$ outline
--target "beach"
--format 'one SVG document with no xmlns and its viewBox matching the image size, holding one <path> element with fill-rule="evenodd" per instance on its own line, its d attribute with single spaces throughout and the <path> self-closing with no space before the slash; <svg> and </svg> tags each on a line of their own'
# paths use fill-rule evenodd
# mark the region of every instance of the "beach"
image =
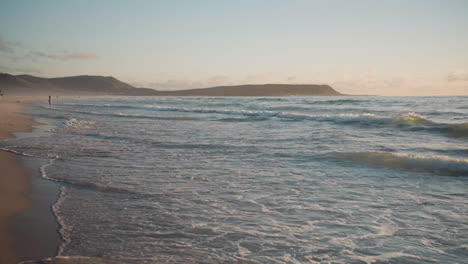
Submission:
<svg viewBox="0 0 468 264">
<path fill-rule="evenodd" d="M 19 260 L 17 251 L 18 247 L 18 243 L 16 233 L 10 228 L 12 219 L 19 214 L 30 208 L 33 203 L 29 200 L 30 188 L 30 181 L 28 178 L 29 169 L 23 167 L 17 155 L 13 153 L 5 151 L 0 151 L 0 169 L 1 167 L 0 183 L 0 263 L 15 263 Z M 31 132 L 32 126 L 40 124 L 34 121 L 32 117 L 21 114 L 25 102 L 30 102 L 35 98 L 29 97 L 11 97 L 0 100 L 0 140 L 13 139 L 14 137 L 12 133 L 19 132 Z"/>
<path fill-rule="evenodd" d="M 28 189 L 29 188 L 25 170 L 19 164 L 15 154 L 2 151 L 0 153 L 0 165 L 2 169 L 0 180 L 0 259 L 0 263 L 15 263 L 16 260 L 15 255 L 12 249 L 12 238 L 7 226 L 12 217 L 29 207 L 30 203 L 27 197 Z"/>
<path fill-rule="evenodd" d="M 0 165 L 1 169 L 0 188 L 0 263 L 14 263 L 16 260 L 15 254 L 12 249 L 12 238 L 7 227 L 10 220 L 13 216 L 23 211 L 30 206 L 30 202 L 27 197 L 29 187 L 25 169 L 21 167 L 15 154 L 3 151 L 0 151 Z M 13 138 L 12 132 L 30 131 L 34 123 L 32 118 L 18 113 L 22 108 L 21 104 L 13 101 L 4 99 L 0 103 L 0 140 L 10 139 Z"/>
</svg>

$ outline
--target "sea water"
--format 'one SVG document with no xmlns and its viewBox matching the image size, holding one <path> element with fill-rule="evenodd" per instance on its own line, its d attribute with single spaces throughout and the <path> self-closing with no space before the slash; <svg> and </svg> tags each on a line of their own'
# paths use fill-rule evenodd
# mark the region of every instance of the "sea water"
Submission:
<svg viewBox="0 0 468 264">
<path fill-rule="evenodd" d="M 30 107 L 27 112 L 48 125 L 39 128 L 41 132 L 0 143 L 0 148 L 47 160 L 47 164 L 40 168 L 42 177 L 56 182 L 61 193 L 51 208 L 60 226 L 59 232 L 62 240 L 55 259 L 66 263 L 80 260 L 95 263 L 241 263 L 466 263 L 468 254 L 468 97 L 285 97 L 281 98 L 173 97 L 103 97 L 93 98 L 58 99 L 50 108 L 45 102 Z"/>
</svg>

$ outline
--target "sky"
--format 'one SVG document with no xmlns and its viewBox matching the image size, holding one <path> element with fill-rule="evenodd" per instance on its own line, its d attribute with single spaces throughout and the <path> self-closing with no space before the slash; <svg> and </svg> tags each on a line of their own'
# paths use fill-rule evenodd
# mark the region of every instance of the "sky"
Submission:
<svg viewBox="0 0 468 264">
<path fill-rule="evenodd" d="M 0 4 L 0 71 L 12 74 L 29 74 L 46 77 L 55 77 L 79 75 L 96 75 L 113 76 L 138 87 L 146 87 L 162 90 L 171 90 L 241 84 L 290 83 L 327 84 L 341 92 L 351 94 L 396 95 L 468 95 L 468 0 L 420 0 L 314 1 L 208 0 L 126 1 L 112 0 L 50 1 L 2 0 Z"/>
</svg>

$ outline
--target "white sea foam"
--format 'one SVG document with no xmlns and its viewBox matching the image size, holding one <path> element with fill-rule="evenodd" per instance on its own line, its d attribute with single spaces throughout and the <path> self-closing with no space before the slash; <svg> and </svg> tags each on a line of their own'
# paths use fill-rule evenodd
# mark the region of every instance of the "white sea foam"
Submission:
<svg viewBox="0 0 468 264">
<path fill-rule="evenodd" d="M 231 115 L 257 116 L 268 117 L 273 117 L 282 118 L 303 120 L 304 119 L 316 120 L 333 121 L 345 121 L 354 120 L 361 121 L 376 120 L 380 119 L 386 122 L 393 120 L 394 119 L 388 117 L 380 116 L 371 113 L 357 114 L 351 113 L 335 114 L 337 115 L 329 114 L 311 114 L 295 112 L 270 111 L 268 110 L 261 111 L 255 110 L 245 110 L 241 109 L 237 110 L 233 109 L 205 108 L 196 108 L 176 107 L 172 107 L 149 105 L 145 105 L 145 107 L 158 111 L 175 111 L 180 112 L 203 113 L 213 113 Z"/>
<path fill-rule="evenodd" d="M 66 247 L 71 241 L 70 234 L 71 230 L 71 226 L 67 225 L 62 217 L 61 218 L 60 211 L 61 207 L 65 200 L 66 195 L 67 191 L 66 187 L 62 185 L 59 186 L 60 190 L 60 193 L 58 198 L 52 207 L 52 210 L 55 217 L 59 225 L 59 232 L 62 239 L 62 243 L 59 247 L 57 253 L 58 257 L 62 255 Z"/>
<path fill-rule="evenodd" d="M 80 120 L 73 118 L 70 119 L 65 122 L 64 128 L 89 128 L 97 122 L 92 121 Z"/>
<path fill-rule="evenodd" d="M 30 157 L 34 157 L 36 156 L 27 153 L 18 151 L 8 148 L 0 148 L 1 151 L 4 151 L 12 153 L 19 155 Z"/>
<path fill-rule="evenodd" d="M 52 211 L 57 222 L 59 226 L 59 232 L 63 243 L 59 247 L 57 253 L 58 256 L 61 256 L 66 246 L 70 243 L 71 239 L 69 233 L 71 227 L 67 226 L 64 221 L 60 214 L 60 209 L 65 199 L 67 189 L 64 185 L 59 185 L 59 194 L 57 199 L 52 206 Z M 46 164 L 40 167 L 40 170 L 42 178 L 53 181 L 59 182 L 59 180 L 49 177 L 47 173 L 47 168 L 51 166 L 55 163 L 56 159 L 50 159 L 48 164 Z"/>
<path fill-rule="evenodd" d="M 40 167 L 40 170 L 42 178 L 53 181 L 59 181 L 56 179 L 52 178 L 48 176 L 46 169 L 50 166 L 54 164 L 56 159 L 51 159 L 50 158 L 49 163 L 48 163 Z"/>
</svg>

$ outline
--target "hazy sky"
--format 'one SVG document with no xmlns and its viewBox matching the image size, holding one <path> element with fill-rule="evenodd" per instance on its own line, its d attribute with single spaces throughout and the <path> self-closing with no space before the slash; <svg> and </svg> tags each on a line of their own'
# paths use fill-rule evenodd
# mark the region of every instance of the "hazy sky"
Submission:
<svg viewBox="0 0 468 264">
<path fill-rule="evenodd" d="M 0 71 L 15 74 L 24 73 L 48 77 L 89 74 L 112 76 L 135 85 L 160 89 L 177 89 L 248 83 L 326 83 L 343 93 L 394 95 L 468 94 L 468 1 L 431 0 L 347 1 L 260 1 L 254 0 L 238 1 L 206 0 L 194 1 L 98 1 L 2 1 L 0 5 Z"/>
</svg>

